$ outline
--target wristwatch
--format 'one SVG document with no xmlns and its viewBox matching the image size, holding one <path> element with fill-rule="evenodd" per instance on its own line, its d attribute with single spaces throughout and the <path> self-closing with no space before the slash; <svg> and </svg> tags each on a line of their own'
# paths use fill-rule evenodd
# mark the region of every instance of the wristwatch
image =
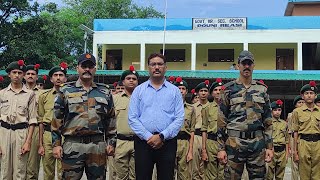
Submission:
<svg viewBox="0 0 320 180">
<path fill-rule="evenodd" d="M 159 136 L 161 139 L 163 143 L 165 141 L 164 136 L 161 132 L 159 135 Z"/>
</svg>

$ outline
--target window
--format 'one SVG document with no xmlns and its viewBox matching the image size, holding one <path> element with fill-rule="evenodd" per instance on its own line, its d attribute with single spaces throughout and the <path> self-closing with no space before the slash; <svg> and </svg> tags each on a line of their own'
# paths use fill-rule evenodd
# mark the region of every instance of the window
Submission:
<svg viewBox="0 0 320 180">
<path fill-rule="evenodd" d="M 169 62 L 185 62 L 185 49 L 165 49 L 165 53 L 166 61 Z M 161 48 L 160 53 L 163 53 L 163 49 L 162 50 Z"/>
<path fill-rule="evenodd" d="M 208 49 L 208 62 L 234 62 L 234 49 Z"/>
</svg>

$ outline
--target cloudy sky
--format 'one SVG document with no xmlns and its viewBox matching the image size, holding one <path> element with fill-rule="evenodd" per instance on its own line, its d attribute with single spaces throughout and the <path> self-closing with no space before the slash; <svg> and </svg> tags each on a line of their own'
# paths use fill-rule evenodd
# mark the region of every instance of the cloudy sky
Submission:
<svg viewBox="0 0 320 180">
<path fill-rule="evenodd" d="M 167 0 L 168 6 L 167 14 L 168 18 L 192 18 L 199 17 L 203 18 L 218 17 L 252 17 L 275 16 L 283 16 L 288 0 Z M 153 5 L 159 12 L 164 12 L 165 6 L 165 0 L 132 0 L 137 4 L 142 6 L 146 6 Z M 63 0 L 29 0 L 32 1 L 37 1 L 41 3 L 48 2 L 55 2 L 61 5 Z"/>
</svg>

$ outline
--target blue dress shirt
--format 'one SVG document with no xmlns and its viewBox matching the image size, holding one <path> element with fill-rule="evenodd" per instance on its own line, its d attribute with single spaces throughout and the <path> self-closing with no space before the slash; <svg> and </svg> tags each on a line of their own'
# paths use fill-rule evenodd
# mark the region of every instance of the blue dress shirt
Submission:
<svg viewBox="0 0 320 180">
<path fill-rule="evenodd" d="M 177 135 L 181 128 L 184 122 L 184 106 L 183 101 L 180 90 L 177 87 L 165 80 L 161 87 L 158 90 L 154 88 L 149 80 L 135 88 L 130 99 L 129 109 L 128 116 L 128 123 L 131 128 L 139 138 L 147 141 L 154 133 L 162 133 L 165 139 L 172 139 Z"/>
</svg>

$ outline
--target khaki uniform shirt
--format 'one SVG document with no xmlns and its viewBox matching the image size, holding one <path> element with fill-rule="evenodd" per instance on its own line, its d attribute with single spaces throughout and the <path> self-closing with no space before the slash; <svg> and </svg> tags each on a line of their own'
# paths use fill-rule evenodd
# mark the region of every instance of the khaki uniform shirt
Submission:
<svg viewBox="0 0 320 180">
<path fill-rule="evenodd" d="M 206 131 L 208 133 L 217 133 L 217 129 L 218 111 L 218 104 L 214 101 L 207 106 L 207 107 L 202 110 L 203 121 L 203 125 L 201 129 L 201 131 Z"/>
<path fill-rule="evenodd" d="M 125 92 L 122 92 L 122 93 L 114 95 L 113 97 L 114 103 L 115 112 L 116 122 L 116 130 L 118 134 L 129 135 L 134 135 L 134 133 L 131 129 L 128 124 L 128 109 L 130 98 Z"/>
<path fill-rule="evenodd" d="M 288 127 L 287 122 L 281 119 L 277 119 L 273 118 L 273 134 L 272 134 L 274 146 L 277 146 L 284 145 L 288 144 L 288 140 L 289 136 L 288 131 Z"/>
<path fill-rule="evenodd" d="M 180 132 L 185 132 L 189 134 L 190 136 L 192 131 L 193 132 L 195 131 L 196 115 L 194 106 L 185 102 L 184 105 L 185 116 L 184 117 L 184 125 L 181 127 Z"/>
<path fill-rule="evenodd" d="M 310 111 L 306 105 L 302 105 L 304 106 L 294 109 L 294 110 L 292 114 L 292 119 L 293 127 L 292 125 L 293 131 L 298 132 L 298 134 L 320 134 L 320 109 L 315 104 L 314 106 L 314 110 L 312 111 Z"/>
<path fill-rule="evenodd" d="M 10 124 L 14 124 L 26 122 L 30 124 L 36 124 L 37 122 L 37 117 L 36 98 L 35 93 L 31 90 L 27 89 L 27 88 L 24 84 L 22 88 L 19 92 L 14 92 L 12 89 L 11 83 L 7 88 L 1 90 L 0 93 L 0 119 Z"/>
<path fill-rule="evenodd" d="M 206 108 L 209 104 L 209 102 L 207 102 L 207 103 L 203 105 L 199 102 L 201 101 L 198 102 L 193 105 L 195 107 L 196 113 L 196 122 L 195 129 L 201 129 L 202 125 L 202 109 Z"/>
<path fill-rule="evenodd" d="M 56 96 L 57 93 L 54 87 L 51 89 L 44 92 L 39 96 L 38 113 L 38 122 L 46 123 L 47 124 L 51 124 L 51 122 L 53 118 L 53 114 L 54 100 Z"/>
</svg>

